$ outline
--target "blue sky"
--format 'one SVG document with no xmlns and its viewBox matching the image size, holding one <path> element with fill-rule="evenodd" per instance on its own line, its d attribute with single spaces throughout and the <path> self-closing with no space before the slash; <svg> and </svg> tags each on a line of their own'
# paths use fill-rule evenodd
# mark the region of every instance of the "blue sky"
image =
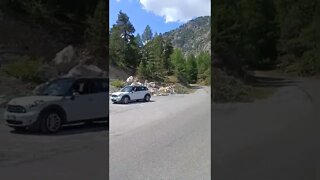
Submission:
<svg viewBox="0 0 320 180">
<path fill-rule="evenodd" d="M 199 16 L 205 15 L 209 15 L 208 12 L 210 12 L 210 5 L 208 11 L 208 3 L 210 3 L 210 0 L 109 0 L 109 19 L 110 29 L 114 23 L 115 24 L 120 10 L 128 15 L 131 23 L 132 23 L 136 30 L 135 34 L 142 34 L 146 26 L 149 25 L 151 28 L 153 33 L 157 32 L 157 34 L 167 32 L 178 27 L 189 20 Z M 188 3 L 185 2 L 188 1 Z"/>
</svg>

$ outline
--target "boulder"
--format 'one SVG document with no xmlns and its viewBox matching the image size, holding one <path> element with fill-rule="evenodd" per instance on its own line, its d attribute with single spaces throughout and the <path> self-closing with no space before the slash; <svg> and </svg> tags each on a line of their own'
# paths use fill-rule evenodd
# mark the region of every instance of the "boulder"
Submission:
<svg viewBox="0 0 320 180">
<path fill-rule="evenodd" d="M 64 77 L 73 77 L 86 76 L 103 77 L 107 77 L 108 75 L 108 73 L 106 72 L 94 65 L 88 65 L 78 64 L 69 71 Z"/>
<path fill-rule="evenodd" d="M 72 45 L 69 45 L 62 50 L 57 53 L 55 57 L 52 61 L 53 64 L 56 68 L 59 74 L 63 73 L 63 74 L 67 72 L 78 63 L 75 57 L 75 51 Z"/>
<path fill-rule="evenodd" d="M 158 95 L 163 96 L 169 95 L 168 94 L 166 90 L 166 87 L 160 87 L 158 90 L 159 94 L 158 92 Z"/>
<path fill-rule="evenodd" d="M 134 82 L 130 84 L 133 86 L 133 85 L 137 86 L 141 86 L 143 84 L 139 82 Z"/>
<path fill-rule="evenodd" d="M 79 61 L 79 64 L 83 65 L 87 65 L 94 64 L 96 60 L 95 59 L 93 55 L 89 55 L 91 54 L 86 50 L 80 50 L 78 57 Z"/>
<path fill-rule="evenodd" d="M 147 86 L 152 87 L 154 88 L 156 85 L 156 83 L 155 82 L 151 82 L 147 84 Z"/>
<path fill-rule="evenodd" d="M 157 96 L 158 92 L 158 89 L 154 88 L 149 88 L 149 90 L 151 94 L 152 95 Z"/>
<path fill-rule="evenodd" d="M 129 76 L 131 77 L 128 77 L 126 81 L 128 84 L 132 83 L 134 78 L 132 77 L 134 76 Z"/>
</svg>

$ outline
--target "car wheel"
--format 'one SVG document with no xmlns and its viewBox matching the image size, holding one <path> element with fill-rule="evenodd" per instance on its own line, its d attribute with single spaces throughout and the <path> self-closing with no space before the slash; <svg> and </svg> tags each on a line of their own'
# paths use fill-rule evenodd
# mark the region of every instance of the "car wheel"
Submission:
<svg viewBox="0 0 320 180">
<path fill-rule="evenodd" d="M 62 124 L 62 117 L 59 112 L 53 111 L 49 111 L 45 113 L 44 114 L 41 119 L 41 131 L 45 133 L 54 133 L 58 132 Z"/>
<path fill-rule="evenodd" d="M 128 96 L 124 96 L 122 99 L 122 103 L 127 104 L 128 104 L 129 100 L 129 97 Z"/>
<path fill-rule="evenodd" d="M 149 102 L 151 97 L 148 93 L 146 96 L 145 94 L 144 100 L 145 102 Z"/>
</svg>

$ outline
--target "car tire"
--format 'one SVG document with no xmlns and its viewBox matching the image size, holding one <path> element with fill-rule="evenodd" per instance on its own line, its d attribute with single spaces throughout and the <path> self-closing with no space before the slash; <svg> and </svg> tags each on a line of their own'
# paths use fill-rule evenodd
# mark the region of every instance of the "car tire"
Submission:
<svg viewBox="0 0 320 180">
<path fill-rule="evenodd" d="M 146 94 L 144 98 L 144 100 L 145 102 L 149 102 L 151 97 L 149 94 Z"/>
<path fill-rule="evenodd" d="M 40 128 L 43 133 L 55 133 L 59 131 L 61 127 L 63 121 L 61 113 L 57 112 L 59 111 L 52 110 L 51 110 L 44 112 L 40 117 Z"/>
<path fill-rule="evenodd" d="M 122 96 L 121 102 L 124 104 L 128 104 L 128 103 L 130 99 L 128 96 L 124 96 L 123 98 Z"/>
</svg>

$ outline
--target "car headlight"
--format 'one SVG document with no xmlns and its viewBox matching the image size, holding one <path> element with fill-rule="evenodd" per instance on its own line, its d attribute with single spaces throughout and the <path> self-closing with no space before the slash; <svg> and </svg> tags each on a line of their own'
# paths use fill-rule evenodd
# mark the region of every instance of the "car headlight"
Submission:
<svg viewBox="0 0 320 180">
<path fill-rule="evenodd" d="M 118 97 L 119 97 L 123 95 L 124 94 L 119 94 L 117 95 L 113 95 L 111 96 Z"/>
</svg>

